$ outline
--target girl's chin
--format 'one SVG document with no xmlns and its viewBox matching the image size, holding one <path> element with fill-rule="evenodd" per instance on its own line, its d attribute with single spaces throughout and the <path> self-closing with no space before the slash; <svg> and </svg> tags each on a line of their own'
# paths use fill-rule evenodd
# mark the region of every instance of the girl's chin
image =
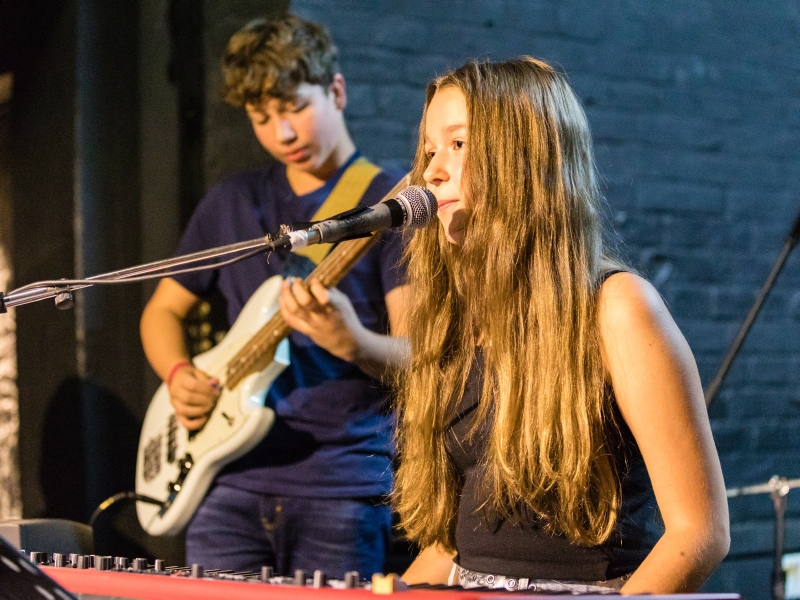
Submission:
<svg viewBox="0 0 800 600">
<path fill-rule="evenodd" d="M 464 234 L 466 226 L 467 216 L 463 210 L 459 210 L 450 215 L 446 215 L 450 217 L 450 218 L 441 219 L 442 215 L 439 215 L 442 228 L 446 238 L 451 243 L 457 245 L 462 245 Z"/>
<path fill-rule="evenodd" d="M 445 229 L 444 231 L 447 241 L 452 244 L 460 246 L 463 241 L 463 230 L 452 231 Z"/>
</svg>

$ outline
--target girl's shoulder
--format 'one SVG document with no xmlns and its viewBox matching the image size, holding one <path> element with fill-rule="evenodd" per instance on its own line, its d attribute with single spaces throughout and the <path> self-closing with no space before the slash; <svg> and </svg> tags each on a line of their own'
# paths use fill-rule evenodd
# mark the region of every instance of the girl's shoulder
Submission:
<svg viewBox="0 0 800 600">
<path fill-rule="evenodd" d="M 652 326 L 665 319 L 671 321 L 667 308 L 661 296 L 654 286 L 644 278 L 632 272 L 620 269 L 611 269 L 602 273 L 597 305 L 597 313 L 601 331 L 623 329 L 648 323 Z"/>
</svg>

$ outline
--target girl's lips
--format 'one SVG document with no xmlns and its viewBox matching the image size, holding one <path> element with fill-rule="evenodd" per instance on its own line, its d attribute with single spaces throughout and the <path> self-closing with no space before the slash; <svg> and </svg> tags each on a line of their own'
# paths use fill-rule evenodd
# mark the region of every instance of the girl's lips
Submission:
<svg viewBox="0 0 800 600">
<path fill-rule="evenodd" d="M 457 204 L 458 200 L 452 199 L 450 200 L 439 200 L 437 201 L 438 207 L 439 210 L 444 209 L 450 206 Z"/>
</svg>

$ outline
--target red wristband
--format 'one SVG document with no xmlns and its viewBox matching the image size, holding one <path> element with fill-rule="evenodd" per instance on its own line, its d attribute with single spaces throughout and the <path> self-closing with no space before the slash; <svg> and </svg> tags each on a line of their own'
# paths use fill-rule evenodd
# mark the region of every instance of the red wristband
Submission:
<svg viewBox="0 0 800 600">
<path fill-rule="evenodd" d="M 191 362 L 187 360 L 181 360 L 176 363 L 171 369 L 165 381 L 169 389 L 173 378 L 177 371 L 186 366 L 191 366 Z"/>
</svg>

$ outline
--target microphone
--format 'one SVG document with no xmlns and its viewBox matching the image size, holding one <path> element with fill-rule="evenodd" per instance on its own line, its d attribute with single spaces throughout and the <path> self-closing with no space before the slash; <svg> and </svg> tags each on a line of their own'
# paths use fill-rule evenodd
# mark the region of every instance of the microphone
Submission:
<svg viewBox="0 0 800 600">
<path fill-rule="evenodd" d="M 314 244 L 330 243 L 367 236 L 373 232 L 393 228 L 422 228 L 433 220 L 437 211 L 437 200 L 429 190 L 420 186 L 410 186 L 398 193 L 396 197 L 379 203 L 371 207 L 362 207 L 351 210 L 314 224 L 307 228 L 286 233 L 292 252 Z"/>
</svg>

